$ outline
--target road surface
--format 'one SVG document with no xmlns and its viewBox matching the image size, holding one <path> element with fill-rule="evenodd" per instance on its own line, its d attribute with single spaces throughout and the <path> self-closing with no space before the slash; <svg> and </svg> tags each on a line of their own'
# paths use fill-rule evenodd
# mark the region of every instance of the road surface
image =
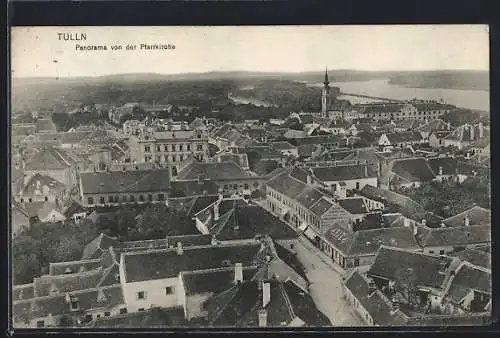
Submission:
<svg viewBox="0 0 500 338">
<path fill-rule="evenodd" d="M 306 238 L 301 237 L 296 247 L 297 256 L 303 265 L 310 283 L 309 289 L 310 294 L 319 310 L 325 314 L 330 320 L 334 326 L 365 326 L 365 324 L 343 298 L 341 286 L 341 276 L 340 269 L 333 266 L 333 263 L 328 264 L 327 257 L 322 257 L 322 253 L 311 243 Z"/>
</svg>

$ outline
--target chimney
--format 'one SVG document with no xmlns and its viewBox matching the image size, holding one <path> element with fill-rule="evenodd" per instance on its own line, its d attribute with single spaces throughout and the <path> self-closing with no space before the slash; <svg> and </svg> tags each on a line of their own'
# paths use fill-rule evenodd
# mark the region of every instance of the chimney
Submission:
<svg viewBox="0 0 500 338">
<path fill-rule="evenodd" d="M 411 223 L 410 224 L 410 219 L 406 218 L 404 220 L 404 226 L 406 227 L 410 227 Z"/>
<path fill-rule="evenodd" d="M 242 283 L 243 281 L 243 268 L 242 263 L 236 263 L 235 266 L 234 282 L 238 284 Z"/>
<path fill-rule="evenodd" d="M 183 249 L 182 244 L 181 242 L 177 242 L 177 244 L 176 251 L 177 255 L 182 255 L 183 253 Z"/>
<path fill-rule="evenodd" d="M 370 281 L 368 285 L 369 289 L 368 297 L 369 296 L 371 296 L 376 290 L 376 286 L 374 282 L 372 281 Z"/>
<path fill-rule="evenodd" d="M 447 122 L 447 129 L 450 130 L 451 130 L 451 126 L 450 122 Z"/>
<path fill-rule="evenodd" d="M 470 125 L 470 140 L 473 141 L 474 141 L 474 135 L 475 137 L 474 132 L 474 125 Z"/>
<path fill-rule="evenodd" d="M 266 281 L 263 282 L 262 299 L 262 307 L 264 308 L 269 304 L 271 295 L 270 292 L 270 286 L 271 286 L 270 282 Z"/>
<path fill-rule="evenodd" d="M 364 169 L 366 170 L 364 170 L 365 176 L 366 177 L 368 177 L 368 165 L 366 164 Z"/>
<path fill-rule="evenodd" d="M 69 292 L 66 292 L 65 297 L 65 302 L 68 304 L 72 303 L 71 302 L 71 296 Z"/>
<path fill-rule="evenodd" d="M 391 312 L 393 313 L 397 311 L 398 309 L 399 311 L 399 302 L 395 296 L 393 298 L 392 296 L 391 303 L 391 309 L 392 307 Z"/>
<path fill-rule="evenodd" d="M 442 228 L 446 228 L 446 224 L 442 222 L 440 224 L 441 229 Z"/>
<path fill-rule="evenodd" d="M 479 138 L 483 138 L 484 136 L 484 129 L 483 124 L 481 121 L 479 124 Z"/>
<path fill-rule="evenodd" d="M 43 191 L 43 195 L 47 196 L 48 194 L 49 196 L 50 190 L 49 186 L 45 185 L 44 184 L 42 191 Z"/>
<path fill-rule="evenodd" d="M 439 168 L 439 176 L 442 176 L 443 174 L 443 168 L 441 165 Z"/>
<path fill-rule="evenodd" d="M 217 245 L 217 240 L 214 235 L 213 237 L 212 235 L 211 240 L 211 245 L 213 246 Z"/>
<path fill-rule="evenodd" d="M 470 219 L 467 215 L 464 219 L 464 224 L 465 226 L 469 226 L 470 224 Z"/>
<path fill-rule="evenodd" d="M 40 195 L 41 193 L 41 189 L 40 191 L 41 186 L 41 182 L 40 181 L 36 181 L 36 185 L 35 192 L 36 195 Z"/>
<path fill-rule="evenodd" d="M 267 310 L 265 309 L 259 309 L 258 312 L 258 317 L 259 327 L 263 328 L 266 327 L 267 327 Z"/>
<path fill-rule="evenodd" d="M 218 221 L 219 217 L 219 206 L 220 202 L 218 201 L 217 200 L 214 204 L 214 221 Z"/>
<path fill-rule="evenodd" d="M 424 219 L 422 219 L 421 224 L 424 226 L 426 226 L 426 220 Z"/>
</svg>

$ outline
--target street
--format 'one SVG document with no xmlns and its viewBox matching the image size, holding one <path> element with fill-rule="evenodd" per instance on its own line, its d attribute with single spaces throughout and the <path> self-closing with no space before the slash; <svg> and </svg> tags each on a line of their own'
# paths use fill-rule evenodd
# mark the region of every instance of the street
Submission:
<svg viewBox="0 0 500 338">
<path fill-rule="evenodd" d="M 366 325 L 351 308 L 342 296 L 341 281 L 341 274 L 333 268 L 333 264 L 329 264 L 324 261 L 327 257 L 321 257 L 322 253 L 311 243 L 306 238 L 301 237 L 296 247 L 296 250 L 298 258 L 304 266 L 308 278 L 310 282 L 310 294 L 319 310 L 323 312 L 330 320 L 334 326 L 364 326 Z"/>
</svg>

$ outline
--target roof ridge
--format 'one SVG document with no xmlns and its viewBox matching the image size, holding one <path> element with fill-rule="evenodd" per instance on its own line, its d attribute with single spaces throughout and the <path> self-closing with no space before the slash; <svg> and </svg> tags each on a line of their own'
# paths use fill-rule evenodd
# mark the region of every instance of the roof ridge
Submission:
<svg viewBox="0 0 500 338">
<path fill-rule="evenodd" d="M 290 300 L 282 282 L 279 282 L 278 285 L 280 291 L 284 299 L 290 314 L 292 320 L 297 316 L 294 311 L 293 308 L 292 304 Z"/>
<path fill-rule="evenodd" d="M 50 262 L 49 265 L 66 265 L 80 263 L 85 264 L 83 263 L 98 262 L 102 259 L 98 258 L 94 258 L 96 259 L 92 259 L 78 260 L 73 261 L 55 262 Z"/>
</svg>

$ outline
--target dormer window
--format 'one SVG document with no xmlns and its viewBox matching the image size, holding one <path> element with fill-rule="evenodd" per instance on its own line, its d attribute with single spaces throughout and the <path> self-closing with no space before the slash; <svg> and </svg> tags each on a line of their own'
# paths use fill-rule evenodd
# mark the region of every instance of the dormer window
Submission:
<svg viewBox="0 0 500 338">
<path fill-rule="evenodd" d="M 72 311 L 76 311 L 79 310 L 79 302 L 78 298 L 72 298 L 71 301 L 71 309 Z"/>
</svg>

